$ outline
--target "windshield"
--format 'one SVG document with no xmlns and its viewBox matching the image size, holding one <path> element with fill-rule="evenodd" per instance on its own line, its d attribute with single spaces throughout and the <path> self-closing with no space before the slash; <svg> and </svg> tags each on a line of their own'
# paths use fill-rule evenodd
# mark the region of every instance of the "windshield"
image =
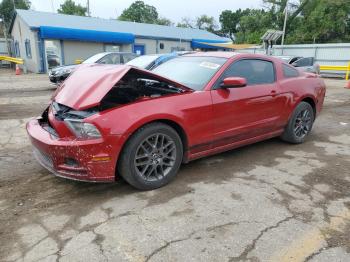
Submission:
<svg viewBox="0 0 350 262">
<path fill-rule="evenodd" d="M 146 68 L 155 60 L 159 57 L 161 56 L 159 55 L 145 55 L 136 58 L 126 63 L 127 65 L 134 66 L 140 68 Z"/>
<path fill-rule="evenodd" d="M 202 90 L 209 81 L 213 76 L 227 60 L 226 58 L 212 57 L 189 57 L 181 57 L 175 58 L 159 66 L 153 70 L 153 72 L 182 84 L 192 89 L 197 90 Z"/>
<path fill-rule="evenodd" d="M 108 53 L 100 53 L 96 54 L 86 59 L 86 60 L 81 63 L 85 64 L 88 64 L 95 63 L 107 54 Z"/>
</svg>

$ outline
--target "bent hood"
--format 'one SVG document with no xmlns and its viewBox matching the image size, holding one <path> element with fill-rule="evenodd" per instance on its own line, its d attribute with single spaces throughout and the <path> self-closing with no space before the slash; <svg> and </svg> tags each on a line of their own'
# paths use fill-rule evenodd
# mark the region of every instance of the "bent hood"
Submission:
<svg viewBox="0 0 350 262">
<path fill-rule="evenodd" d="M 159 79 L 159 81 L 165 81 L 170 83 L 177 87 L 181 88 L 186 91 L 193 90 L 173 81 L 147 71 L 139 69 L 126 65 L 110 65 L 92 64 L 90 65 L 81 65 L 69 76 L 59 88 L 53 97 L 53 101 L 67 106 L 76 110 L 84 110 L 91 107 L 98 106 L 103 98 L 117 83 L 124 76 L 131 70 L 135 70 L 143 73 L 153 78 Z"/>
</svg>

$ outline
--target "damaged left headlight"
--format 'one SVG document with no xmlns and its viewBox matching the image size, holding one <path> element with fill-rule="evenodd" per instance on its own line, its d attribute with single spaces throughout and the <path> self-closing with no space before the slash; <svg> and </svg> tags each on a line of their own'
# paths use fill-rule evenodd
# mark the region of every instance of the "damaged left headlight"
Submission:
<svg viewBox="0 0 350 262">
<path fill-rule="evenodd" d="M 101 133 L 99 131 L 96 126 L 90 123 L 86 123 L 81 120 L 77 119 L 70 119 L 66 118 L 68 119 L 64 119 L 64 121 L 72 132 L 74 133 L 76 137 L 81 138 L 89 139 L 90 138 L 99 138 L 101 137 Z"/>
</svg>

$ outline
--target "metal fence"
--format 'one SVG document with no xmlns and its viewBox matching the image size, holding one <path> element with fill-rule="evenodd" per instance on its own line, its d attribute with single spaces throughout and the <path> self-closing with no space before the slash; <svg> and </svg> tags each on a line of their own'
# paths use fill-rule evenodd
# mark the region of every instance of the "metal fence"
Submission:
<svg viewBox="0 0 350 262">
<path fill-rule="evenodd" d="M 8 50 L 8 45 L 5 39 L 6 38 L 0 38 L 0 56 L 7 56 L 9 55 Z M 6 61 L 0 61 L 0 67 L 5 66 L 10 66 L 10 62 Z"/>
<path fill-rule="evenodd" d="M 281 46 L 277 45 L 272 48 L 272 55 L 300 56 L 307 57 L 314 57 L 316 63 L 320 65 L 326 65 L 347 66 L 350 61 L 350 43 L 338 43 L 336 44 L 317 44 L 295 45 L 289 45 Z M 251 48 L 249 49 L 244 49 L 238 51 L 240 52 L 265 54 L 265 50 L 261 48 Z M 323 70 L 322 73 L 325 74 L 330 74 L 345 75 L 345 73 L 340 71 L 331 71 Z"/>
</svg>

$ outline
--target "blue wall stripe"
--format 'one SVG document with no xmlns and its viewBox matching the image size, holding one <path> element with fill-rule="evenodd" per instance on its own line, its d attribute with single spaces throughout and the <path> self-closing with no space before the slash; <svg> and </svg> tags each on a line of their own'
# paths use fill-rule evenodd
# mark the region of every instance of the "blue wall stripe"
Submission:
<svg viewBox="0 0 350 262">
<path fill-rule="evenodd" d="M 116 43 L 129 44 L 134 42 L 135 38 L 134 34 L 127 33 L 123 33 L 103 31 L 90 30 L 76 29 L 57 27 L 41 26 L 39 31 L 40 33 L 40 38 L 45 39 L 52 39 L 69 40 L 84 41 L 95 42 L 112 43 Z"/>
</svg>

